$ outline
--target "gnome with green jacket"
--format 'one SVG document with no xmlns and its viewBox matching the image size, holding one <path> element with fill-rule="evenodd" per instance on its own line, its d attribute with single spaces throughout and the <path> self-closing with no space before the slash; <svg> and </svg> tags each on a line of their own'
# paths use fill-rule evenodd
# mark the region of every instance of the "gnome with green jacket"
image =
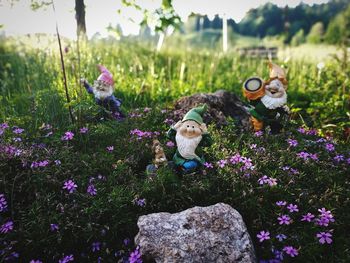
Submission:
<svg viewBox="0 0 350 263">
<path fill-rule="evenodd" d="M 206 125 L 203 121 L 203 115 L 207 109 L 207 105 L 205 103 L 204 105 L 191 109 L 183 118 L 183 119 L 170 128 L 167 134 L 168 138 L 174 141 L 174 138 L 177 146 L 177 150 L 173 158 L 174 163 L 176 167 L 181 171 L 185 173 L 193 172 L 206 161 L 196 153 L 197 147 L 205 147 L 211 145 L 211 138 L 207 131 Z"/>
</svg>

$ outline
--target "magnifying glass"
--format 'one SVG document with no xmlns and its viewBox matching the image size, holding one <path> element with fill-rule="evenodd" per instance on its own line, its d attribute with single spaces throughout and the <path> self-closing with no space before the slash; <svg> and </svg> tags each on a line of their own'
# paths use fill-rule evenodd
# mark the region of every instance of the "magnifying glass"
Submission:
<svg viewBox="0 0 350 263">
<path fill-rule="evenodd" d="M 264 82 L 261 78 L 257 77 L 250 77 L 252 78 L 248 78 L 244 83 L 243 88 L 243 93 L 245 97 L 249 100 L 255 100 L 263 96 L 264 96 L 265 91 L 264 88 L 265 83 Z"/>
<path fill-rule="evenodd" d="M 263 80 L 257 77 L 254 77 L 247 79 L 244 84 L 244 89 L 249 92 L 255 92 L 262 88 L 264 83 Z"/>
</svg>

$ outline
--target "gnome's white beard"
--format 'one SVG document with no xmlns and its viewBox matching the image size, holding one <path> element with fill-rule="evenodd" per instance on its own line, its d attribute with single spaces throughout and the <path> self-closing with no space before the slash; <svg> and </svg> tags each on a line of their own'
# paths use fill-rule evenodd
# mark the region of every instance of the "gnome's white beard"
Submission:
<svg viewBox="0 0 350 263">
<path fill-rule="evenodd" d="M 180 132 L 177 132 L 176 137 L 177 148 L 181 156 L 186 159 L 195 159 L 199 158 L 195 153 L 195 151 L 202 138 L 202 135 L 192 138 L 188 138 L 180 134 Z"/>
<path fill-rule="evenodd" d="M 113 90 L 114 89 L 110 88 L 106 91 L 97 90 L 96 88 L 93 88 L 93 90 L 95 98 L 102 100 L 106 98 L 107 97 L 111 96 L 113 94 Z"/>
<path fill-rule="evenodd" d="M 261 98 L 261 102 L 269 109 L 275 109 L 284 105 L 287 103 L 287 95 L 285 91 L 284 94 L 282 97 L 278 98 L 274 98 L 267 95 L 265 95 Z"/>
</svg>

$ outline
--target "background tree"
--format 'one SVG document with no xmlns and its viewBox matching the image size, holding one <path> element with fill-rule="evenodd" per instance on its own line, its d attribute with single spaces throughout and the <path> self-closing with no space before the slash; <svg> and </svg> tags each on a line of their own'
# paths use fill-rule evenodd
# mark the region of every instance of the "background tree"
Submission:
<svg viewBox="0 0 350 263">
<path fill-rule="evenodd" d="M 305 37 L 304 30 L 302 29 L 300 29 L 293 37 L 291 41 L 291 45 L 294 46 L 299 46 L 301 44 L 305 43 Z"/>
<path fill-rule="evenodd" d="M 307 41 L 308 43 L 317 44 L 321 43 L 323 39 L 324 31 L 324 27 L 322 22 L 316 22 L 312 27 L 308 35 L 307 36 Z"/>
</svg>

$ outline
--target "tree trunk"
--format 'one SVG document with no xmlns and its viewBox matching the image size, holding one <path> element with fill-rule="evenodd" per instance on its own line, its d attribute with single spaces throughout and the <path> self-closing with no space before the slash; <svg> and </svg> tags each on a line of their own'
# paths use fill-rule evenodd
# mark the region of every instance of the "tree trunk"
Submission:
<svg viewBox="0 0 350 263">
<path fill-rule="evenodd" d="M 75 6 L 77 25 L 77 36 L 80 37 L 86 37 L 86 32 L 85 13 L 85 7 L 84 0 L 75 0 Z"/>
</svg>

